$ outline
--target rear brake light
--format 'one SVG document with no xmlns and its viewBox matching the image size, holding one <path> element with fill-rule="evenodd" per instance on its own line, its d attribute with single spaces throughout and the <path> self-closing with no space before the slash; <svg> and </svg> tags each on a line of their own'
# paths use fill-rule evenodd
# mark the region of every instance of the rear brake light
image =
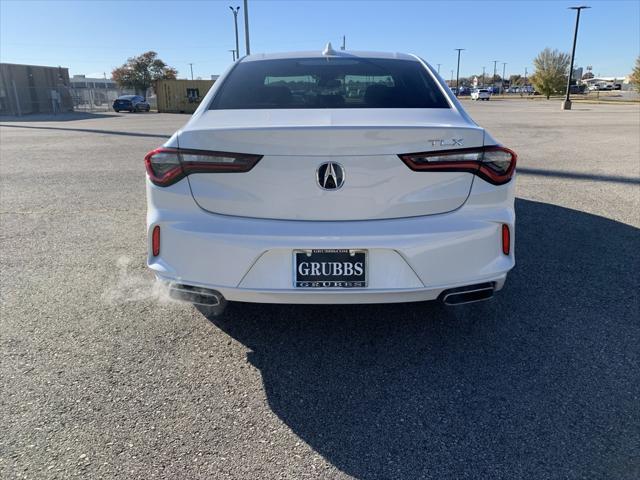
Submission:
<svg viewBox="0 0 640 480">
<path fill-rule="evenodd" d="M 159 186 L 170 186 L 191 173 L 219 173 L 246 172 L 252 169 L 262 156 L 256 155 L 186 149 L 159 148 L 148 153 L 145 157 L 145 166 L 150 179 L 153 183 Z"/>
<path fill-rule="evenodd" d="M 507 183 L 512 178 L 518 155 L 513 151 L 507 148 L 499 146 L 488 146 L 484 147 L 406 154 L 399 155 L 406 165 L 414 171 L 429 171 L 452 172 L 462 171 L 472 173 L 495 185 L 501 185 Z"/>
</svg>

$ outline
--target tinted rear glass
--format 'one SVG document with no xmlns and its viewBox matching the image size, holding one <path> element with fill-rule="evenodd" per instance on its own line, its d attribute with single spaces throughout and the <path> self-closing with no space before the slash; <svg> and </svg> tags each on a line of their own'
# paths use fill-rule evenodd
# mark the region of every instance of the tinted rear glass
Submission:
<svg viewBox="0 0 640 480">
<path fill-rule="evenodd" d="M 417 61 L 389 59 L 346 58 L 310 58 L 305 59 L 286 59 L 240 62 L 227 77 L 211 103 L 210 109 L 262 109 L 365 108 L 450 108 L 438 85 Z"/>
</svg>

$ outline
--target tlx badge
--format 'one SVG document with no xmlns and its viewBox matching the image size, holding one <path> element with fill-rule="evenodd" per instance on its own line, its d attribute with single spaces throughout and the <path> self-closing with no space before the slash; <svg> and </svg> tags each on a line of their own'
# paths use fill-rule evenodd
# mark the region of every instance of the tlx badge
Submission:
<svg viewBox="0 0 640 480">
<path fill-rule="evenodd" d="M 438 139 L 431 139 L 427 141 L 430 142 L 432 146 L 436 147 L 437 146 L 462 146 L 463 144 L 463 139 L 455 139 L 455 138 L 450 140 Z"/>
</svg>

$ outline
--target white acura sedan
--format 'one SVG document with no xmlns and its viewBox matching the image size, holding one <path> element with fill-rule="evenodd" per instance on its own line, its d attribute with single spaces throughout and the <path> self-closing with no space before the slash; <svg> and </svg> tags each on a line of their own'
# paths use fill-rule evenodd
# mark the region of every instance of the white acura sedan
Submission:
<svg viewBox="0 0 640 480">
<path fill-rule="evenodd" d="M 213 86 L 189 121 L 162 146 L 146 155 L 148 214 L 148 264 L 159 280 L 168 283 L 172 296 L 206 306 L 223 306 L 226 300 L 275 303 L 383 303 L 440 299 L 450 305 L 487 299 L 502 288 L 514 261 L 514 176 L 517 154 L 501 145 L 471 119 L 433 68 L 417 56 L 394 53 L 333 51 L 329 44 L 324 51 L 248 56 L 237 61 Z"/>
</svg>

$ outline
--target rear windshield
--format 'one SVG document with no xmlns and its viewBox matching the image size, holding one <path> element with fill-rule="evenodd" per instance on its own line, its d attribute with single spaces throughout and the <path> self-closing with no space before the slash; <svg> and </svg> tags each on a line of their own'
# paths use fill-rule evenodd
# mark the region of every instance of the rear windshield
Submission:
<svg viewBox="0 0 640 480">
<path fill-rule="evenodd" d="M 449 108 L 449 104 L 435 82 L 418 61 L 390 59 L 344 58 L 309 58 L 248 61 L 237 64 L 214 97 L 209 109 L 269 109 L 360 108 Z"/>
</svg>

